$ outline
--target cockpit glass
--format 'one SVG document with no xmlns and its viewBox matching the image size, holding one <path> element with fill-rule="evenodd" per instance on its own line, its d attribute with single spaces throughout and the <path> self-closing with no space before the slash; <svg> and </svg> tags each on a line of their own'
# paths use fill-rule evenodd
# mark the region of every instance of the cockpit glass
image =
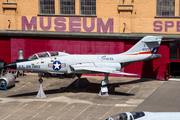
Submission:
<svg viewBox="0 0 180 120">
<path fill-rule="evenodd" d="M 36 55 L 35 54 L 29 57 L 28 58 L 29 60 L 33 60 L 38 59 Z"/>
<path fill-rule="evenodd" d="M 135 119 L 145 116 L 145 113 L 143 112 L 131 112 L 132 116 L 133 114 L 134 119 Z"/>
<path fill-rule="evenodd" d="M 104 119 L 106 120 L 115 120 L 113 118 L 109 117 L 109 118 Z"/>
<path fill-rule="evenodd" d="M 130 116 L 130 120 L 133 120 L 132 116 Z"/>
<path fill-rule="evenodd" d="M 120 114 L 114 115 L 109 118 L 113 118 L 113 120 L 127 120 L 127 118 L 128 118 L 126 113 L 122 113 Z"/>
<path fill-rule="evenodd" d="M 58 56 L 59 55 L 58 52 L 54 51 L 51 51 L 49 52 L 51 56 Z"/>
<path fill-rule="evenodd" d="M 49 57 L 49 56 L 47 52 L 43 52 L 41 53 L 37 53 L 38 57 L 40 58 L 45 57 Z"/>
</svg>

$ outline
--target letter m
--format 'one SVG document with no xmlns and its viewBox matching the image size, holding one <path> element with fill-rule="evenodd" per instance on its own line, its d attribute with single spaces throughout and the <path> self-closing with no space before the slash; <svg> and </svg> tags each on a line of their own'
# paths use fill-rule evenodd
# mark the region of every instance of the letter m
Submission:
<svg viewBox="0 0 180 120">
<path fill-rule="evenodd" d="M 109 32 L 112 33 L 113 33 L 113 24 L 114 26 L 113 21 L 114 23 L 113 18 L 110 18 L 108 19 L 106 24 L 104 24 L 101 18 L 97 18 L 97 32 L 101 32 L 101 27 L 103 32 L 103 33 L 107 33 L 109 27 Z"/>
<path fill-rule="evenodd" d="M 21 21 L 22 19 L 21 23 L 22 21 L 22 30 L 26 30 L 27 27 L 27 30 L 32 30 L 32 26 L 33 28 L 33 30 L 36 31 L 37 29 L 37 17 L 33 16 L 31 19 L 30 24 L 28 21 L 26 17 L 27 16 L 22 16 Z M 26 27 L 25 28 L 25 26 L 26 26 Z"/>
</svg>

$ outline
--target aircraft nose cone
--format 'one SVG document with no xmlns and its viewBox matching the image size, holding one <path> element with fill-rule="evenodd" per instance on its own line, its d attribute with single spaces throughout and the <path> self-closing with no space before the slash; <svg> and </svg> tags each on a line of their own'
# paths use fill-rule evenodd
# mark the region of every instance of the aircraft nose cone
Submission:
<svg viewBox="0 0 180 120">
<path fill-rule="evenodd" d="M 5 65 L 5 67 L 13 69 L 14 69 L 18 68 L 16 66 L 16 62 L 15 62 Z"/>
</svg>

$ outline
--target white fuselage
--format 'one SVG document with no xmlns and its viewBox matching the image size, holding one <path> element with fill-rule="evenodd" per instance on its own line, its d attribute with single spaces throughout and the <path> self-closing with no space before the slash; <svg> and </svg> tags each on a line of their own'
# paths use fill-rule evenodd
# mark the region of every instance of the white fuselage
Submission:
<svg viewBox="0 0 180 120">
<path fill-rule="evenodd" d="M 180 112 L 125 112 L 127 113 L 122 113 L 114 115 L 104 120 L 180 120 Z"/>
<path fill-rule="evenodd" d="M 18 70 L 22 70 L 36 72 L 46 72 L 46 71 L 50 72 L 54 72 L 56 70 L 52 69 L 52 63 L 55 61 L 60 61 L 62 64 L 62 66 L 60 70 L 55 72 L 64 73 L 74 73 L 72 72 L 74 71 L 70 70 L 69 65 L 83 64 L 88 63 L 89 66 L 90 64 L 89 63 L 92 63 L 92 65 L 100 66 L 105 66 L 110 67 L 108 66 L 114 67 L 118 67 L 117 70 L 120 70 L 121 68 L 121 67 L 120 63 L 133 62 L 142 61 L 146 59 L 151 56 L 153 55 L 151 54 L 133 55 L 116 54 L 114 55 L 71 55 L 61 56 L 49 57 L 41 58 L 34 60 L 23 62 L 21 62 L 17 63 L 17 68 Z M 84 71 L 85 74 L 87 71 Z M 83 72 L 83 71 L 79 71 L 79 72 Z M 93 72 L 88 72 L 91 73 Z"/>
<path fill-rule="evenodd" d="M 132 63 L 142 61 L 156 59 L 161 57 L 161 55 L 157 54 L 162 38 L 162 36 L 145 36 L 138 42 L 126 52 L 120 54 L 108 55 L 71 55 L 67 53 L 63 52 L 56 52 L 54 51 L 38 53 L 33 55 L 28 58 L 28 60 L 14 62 L 7 65 L 5 66 L 14 69 L 29 71 L 36 72 L 43 72 L 60 74 L 67 73 L 76 73 L 80 74 L 87 73 L 103 73 L 107 74 L 112 73 L 119 74 L 126 74 L 120 71 L 120 69 Z M 125 75 L 133 75 L 129 73 Z"/>
<path fill-rule="evenodd" d="M 180 120 L 180 112 L 145 112 L 146 116 L 145 114 L 145 117 L 143 117 L 136 120 Z"/>
</svg>

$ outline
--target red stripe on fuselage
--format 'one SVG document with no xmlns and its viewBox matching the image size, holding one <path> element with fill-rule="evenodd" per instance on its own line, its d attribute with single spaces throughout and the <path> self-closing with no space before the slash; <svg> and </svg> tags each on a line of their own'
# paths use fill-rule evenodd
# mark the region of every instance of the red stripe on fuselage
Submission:
<svg viewBox="0 0 180 120">
<path fill-rule="evenodd" d="M 151 54 L 151 51 L 146 51 L 144 52 L 134 53 L 122 54 L 125 55 L 133 55 L 146 54 Z"/>
<path fill-rule="evenodd" d="M 151 51 L 147 51 L 145 52 L 139 52 L 139 54 L 151 54 Z"/>
</svg>

